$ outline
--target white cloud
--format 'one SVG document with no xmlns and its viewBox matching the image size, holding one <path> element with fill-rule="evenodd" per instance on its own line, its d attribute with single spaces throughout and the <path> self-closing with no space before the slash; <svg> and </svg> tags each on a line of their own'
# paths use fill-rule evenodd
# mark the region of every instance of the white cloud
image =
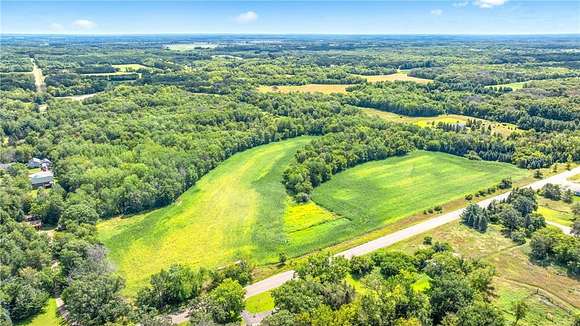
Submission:
<svg viewBox="0 0 580 326">
<path fill-rule="evenodd" d="M 462 2 L 456 2 L 452 4 L 454 8 L 455 7 L 457 8 L 466 7 L 469 3 L 468 1 L 464 1 Z"/>
<path fill-rule="evenodd" d="M 479 7 L 482 8 L 492 8 L 496 6 L 500 6 L 506 3 L 509 0 L 475 0 L 474 4 Z"/>
<path fill-rule="evenodd" d="M 50 31 L 56 32 L 60 32 L 64 30 L 64 26 L 62 24 L 56 23 L 51 23 L 48 28 L 49 28 Z"/>
<path fill-rule="evenodd" d="M 90 20 L 82 19 L 78 19 L 80 20 L 75 20 L 72 24 L 74 28 L 79 29 L 83 29 L 83 30 L 87 29 L 91 29 L 95 27 L 96 27 L 96 23 Z"/>
<path fill-rule="evenodd" d="M 258 18 L 258 16 L 256 12 L 252 11 L 247 11 L 249 12 L 242 13 L 235 17 L 235 21 L 241 24 L 244 24 L 253 22 L 257 20 Z"/>
<path fill-rule="evenodd" d="M 441 16 L 443 14 L 443 10 L 439 9 L 434 9 L 430 11 L 430 14 L 434 16 Z"/>
</svg>

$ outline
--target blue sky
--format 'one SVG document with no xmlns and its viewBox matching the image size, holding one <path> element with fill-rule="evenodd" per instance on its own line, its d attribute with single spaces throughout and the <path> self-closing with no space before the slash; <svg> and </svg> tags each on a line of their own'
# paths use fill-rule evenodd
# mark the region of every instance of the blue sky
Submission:
<svg viewBox="0 0 580 326">
<path fill-rule="evenodd" d="M 455 1 L 415 1 L 411 0 L 387 1 L 212 1 L 44 1 L 0 0 L 1 22 L 1 33 L 50 34 L 148 34 L 171 33 L 223 33 L 278 34 L 545 34 L 580 33 L 580 1 L 459 0 Z"/>
</svg>

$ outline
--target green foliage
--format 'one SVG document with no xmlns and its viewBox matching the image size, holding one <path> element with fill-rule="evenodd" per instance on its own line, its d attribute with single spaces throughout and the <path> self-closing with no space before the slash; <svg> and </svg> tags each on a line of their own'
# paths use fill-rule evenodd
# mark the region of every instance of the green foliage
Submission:
<svg viewBox="0 0 580 326">
<path fill-rule="evenodd" d="M 154 308 L 159 310 L 163 310 L 169 307 L 175 306 L 198 296 L 201 292 L 204 280 L 204 271 L 198 271 L 195 272 L 186 266 L 178 265 L 172 265 L 166 270 L 162 269 L 159 273 L 152 275 L 149 286 L 140 290 L 137 295 L 137 302 L 140 307 L 145 310 L 149 308 Z"/>
<path fill-rule="evenodd" d="M 2 255 L 2 268 L 0 268 L 0 300 L 10 319 L 14 321 L 20 321 L 32 316 L 40 311 L 47 301 L 53 289 L 53 282 L 54 276 L 50 269 L 51 255 L 48 237 L 37 233 L 32 227 L 9 220 L 0 223 L 0 251 Z"/>
<path fill-rule="evenodd" d="M 123 286 L 123 281 L 119 277 L 112 275 L 95 274 L 86 274 L 77 279 L 73 280 L 70 285 L 62 292 L 62 297 L 71 320 L 87 326 L 118 322 L 123 320 L 129 311 L 129 306 L 121 296 L 119 292 Z"/>
<path fill-rule="evenodd" d="M 226 279 L 217 287 L 209 293 L 209 299 L 212 305 L 212 314 L 215 321 L 219 323 L 227 323 L 239 321 L 241 312 L 244 308 L 244 299 L 245 291 L 238 282 L 230 279 Z"/>
</svg>

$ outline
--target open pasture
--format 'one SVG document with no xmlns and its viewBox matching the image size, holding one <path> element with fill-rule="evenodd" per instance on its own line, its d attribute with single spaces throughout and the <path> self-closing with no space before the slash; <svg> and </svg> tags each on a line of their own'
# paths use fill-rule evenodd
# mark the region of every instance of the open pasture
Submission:
<svg viewBox="0 0 580 326">
<path fill-rule="evenodd" d="M 353 86 L 348 84 L 305 84 L 307 85 L 293 86 L 295 85 L 287 86 L 289 85 L 269 86 L 258 86 L 258 92 L 267 93 L 267 92 L 282 93 L 286 94 L 287 93 L 297 92 L 308 93 L 321 93 L 325 94 L 340 93 L 346 93 L 348 87 Z"/>
</svg>

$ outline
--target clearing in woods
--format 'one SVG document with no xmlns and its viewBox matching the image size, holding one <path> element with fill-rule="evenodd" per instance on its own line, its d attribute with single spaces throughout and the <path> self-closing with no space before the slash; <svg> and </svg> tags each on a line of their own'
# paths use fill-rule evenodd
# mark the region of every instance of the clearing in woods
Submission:
<svg viewBox="0 0 580 326">
<path fill-rule="evenodd" d="M 439 122 L 451 124 L 466 124 L 468 120 L 481 121 L 486 127 L 491 126 L 493 132 L 499 133 L 505 136 L 509 136 L 510 134 L 519 130 L 515 125 L 507 123 L 501 123 L 462 115 L 452 114 L 446 114 L 433 117 L 415 117 L 400 115 L 395 113 L 369 108 L 360 108 L 364 113 L 370 116 L 379 118 L 388 121 L 413 124 L 424 127 L 436 126 Z"/>
<path fill-rule="evenodd" d="M 298 86 L 292 85 L 266 86 L 259 86 L 257 91 L 264 93 L 270 92 L 281 93 L 290 93 L 294 92 L 309 93 L 315 93 L 317 92 L 325 94 L 340 93 L 347 93 L 347 87 L 353 86 L 350 84 L 307 84 Z"/>
<path fill-rule="evenodd" d="M 471 192 L 490 186 L 507 176 L 519 176 L 527 173 L 510 165 L 490 162 L 472 161 L 442 153 L 416 152 L 404 157 L 391 158 L 384 161 L 368 163 L 338 175 L 314 193 L 314 202 L 298 205 L 289 199 L 281 182 L 283 172 L 298 148 L 308 143 L 313 137 L 302 137 L 265 145 L 234 155 L 205 176 L 170 206 L 127 218 L 114 218 L 98 224 L 99 237 L 110 251 L 109 256 L 127 281 L 126 294 L 132 294 L 147 281 L 150 275 L 175 263 L 197 266 L 218 267 L 242 258 L 249 258 L 257 264 L 275 263 L 281 251 L 293 257 L 335 244 L 437 204 L 442 204 Z M 345 210 L 334 202 L 343 199 L 354 207 L 369 207 L 369 211 L 354 217 L 361 209 Z M 335 188 L 345 186 L 357 193 L 349 198 L 337 198 Z M 347 175 L 361 175 L 369 180 L 364 184 L 360 178 L 344 183 Z M 406 195 L 412 192 L 416 197 L 397 203 Z M 363 191 L 364 187 L 381 192 L 371 195 Z M 335 213 L 318 206 L 318 202 L 323 203 Z M 356 196 L 371 197 L 362 200 Z"/>
<path fill-rule="evenodd" d="M 367 80 L 368 82 L 373 83 L 387 81 L 410 81 L 422 84 L 426 84 L 433 81 L 429 79 L 420 78 L 409 76 L 407 72 L 402 70 L 400 70 L 395 73 L 386 75 L 356 75 Z"/>
<path fill-rule="evenodd" d="M 492 264 L 496 269 L 497 275 L 494 280 L 495 292 L 497 296 L 496 303 L 503 312 L 510 324 L 514 322 L 513 306 L 516 301 L 524 299 L 530 307 L 527 316 L 517 325 L 568 325 L 572 323 L 574 311 L 578 311 L 580 304 L 580 282 L 572 277 L 566 275 L 565 271 L 555 267 L 545 267 L 534 264 L 528 258 L 529 244 L 518 245 L 508 238 L 502 235 L 499 226 L 491 225 L 486 233 L 481 233 L 465 226 L 458 222 L 454 222 L 440 227 L 428 232 L 398 243 L 387 249 L 412 253 L 427 246 L 423 245 L 423 237 L 432 235 L 433 241 L 447 242 L 460 254 L 464 257 L 479 259 Z"/>
<path fill-rule="evenodd" d="M 132 294 L 149 279 L 150 275 L 175 263 L 193 266 L 218 267 L 247 256 L 257 263 L 272 263 L 277 261 L 280 248 L 285 245 L 287 240 L 285 224 L 294 230 L 299 230 L 309 224 L 332 219 L 333 215 L 312 204 L 303 208 L 290 201 L 281 182 L 283 172 L 297 150 L 311 141 L 313 137 L 300 137 L 293 139 L 261 146 L 234 155 L 202 178 L 198 183 L 183 194 L 172 205 L 146 213 L 126 218 L 115 218 L 98 223 L 99 237 L 110 251 L 109 256 L 127 281 L 126 294 Z"/>
<path fill-rule="evenodd" d="M 46 89 L 45 78 L 41 69 L 37 65 L 35 60 L 31 58 L 31 61 L 33 65 L 33 68 L 32 73 L 34 77 L 35 81 L 35 85 L 38 93 L 46 92 Z"/>
</svg>

